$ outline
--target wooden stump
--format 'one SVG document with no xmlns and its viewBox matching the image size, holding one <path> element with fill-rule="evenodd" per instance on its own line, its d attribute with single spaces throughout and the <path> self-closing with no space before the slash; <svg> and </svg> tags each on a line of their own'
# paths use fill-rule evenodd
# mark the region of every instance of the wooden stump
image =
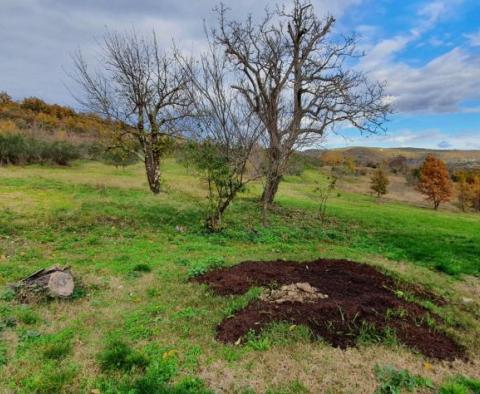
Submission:
<svg viewBox="0 0 480 394">
<path fill-rule="evenodd" d="M 29 300 L 33 298 L 37 298 L 42 295 L 53 298 L 67 298 L 72 296 L 74 289 L 74 279 L 69 267 L 53 267 L 48 269 L 43 269 L 36 272 L 15 285 L 14 287 L 20 299 L 25 300 Z"/>
</svg>

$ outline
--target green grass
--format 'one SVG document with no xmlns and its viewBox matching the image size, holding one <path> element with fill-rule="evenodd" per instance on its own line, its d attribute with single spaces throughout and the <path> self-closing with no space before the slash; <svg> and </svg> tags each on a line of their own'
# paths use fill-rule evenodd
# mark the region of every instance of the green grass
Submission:
<svg viewBox="0 0 480 394">
<path fill-rule="evenodd" d="M 262 364 L 254 355 L 260 351 L 268 358 L 279 349 L 292 348 L 292 343 L 311 350 L 321 346 L 308 340 L 308 333 L 301 327 L 277 326 L 260 335 L 249 338 L 248 344 L 237 347 L 221 345 L 214 340 L 215 325 L 257 297 L 260 289 L 252 289 L 242 297 L 216 297 L 203 286 L 188 282 L 190 278 L 216 267 L 232 265 L 244 260 L 346 258 L 381 266 L 407 280 L 419 281 L 441 294 L 450 295 L 464 274 L 480 276 L 480 215 L 438 212 L 400 203 L 378 203 L 372 197 L 341 192 L 329 201 L 325 226 L 316 219 L 315 182 L 325 179 L 310 169 L 300 177 L 290 177 L 281 185 L 277 207 L 269 217 L 269 227 L 262 228 L 258 200 L 261 184 L 252 184 L 228 210 L 225 219 L 226 229 L 220 233 L 206 233 L 203 228 L 203 215 L 206 202 L 204 185 L 171 159 L 164 162 L 164 192 L 157 196 L 149 194 L 141 165 L 118 169 L 97 163 L 77 162 L 71 168 L 17 167 L 0 168 L 0 283 L 2 287 L 39 269 L 53 265 L 69 265 L 82 283 L 74 300 L 26 306 L 16 304 L 7 288 L 2 290 L 0 298 L 0 326 L 3 335 L 0 368 L 0 391 L 40 392 L 87 391 L 98 388 L 105 392 L 148 392 L 148 386 L 181 392 L 200 392 L 206 388 L 196 377 L 218 362 L 254 373 Z M 477 346 L 478 322 L 465 312 L 447 308 L 445 314 L 450 313 L 470 331 L 459 335 L 472 346 Z M 257 378 L 270 392 L 289 392 L 304 385 L 291 376 L 279 383 Z M 175 373 L 165 380 L 155 361 L 175 357 Z"/>
</svg>

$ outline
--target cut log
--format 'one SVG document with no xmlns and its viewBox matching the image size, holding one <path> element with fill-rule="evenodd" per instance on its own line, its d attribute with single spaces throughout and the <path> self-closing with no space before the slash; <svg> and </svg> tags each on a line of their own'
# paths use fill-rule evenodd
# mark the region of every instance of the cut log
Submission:
<svg viewBox="0 0 480 394">
<path fill-rule="evenodd" d="M 30 296 L 43 294 L 55 298 L 67 298 L 73 295 L 74 287 L 74 279 L 69 267 L 51 267 L 53 268 L 39 270 L 21 281 L 15 287 L 21 298 L 28 299 Z"/>
</svg>

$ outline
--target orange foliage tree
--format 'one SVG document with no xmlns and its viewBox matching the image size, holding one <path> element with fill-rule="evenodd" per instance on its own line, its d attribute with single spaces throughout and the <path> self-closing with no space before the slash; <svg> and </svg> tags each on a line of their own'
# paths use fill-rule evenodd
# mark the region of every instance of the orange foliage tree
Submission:
<svg viewBox="0 0 480 394">
<path fill-rule="evenodd" d="M 420 179 L 417 188 L 418 191 L 427 196 L 427 200 L 432 201 L 436 211 L 441 203 L 449 201 L 452 195 L 453 189 L 453 185 L 449 175 L 448 169 L 443 161 L 437 158 L 432 155 L 428 155 L 420 170 Z"/>
<path fill-rule="evenodd" d="M 458 200 L 461 210 L 465 212 L 468 205 L 471 200 L 473 190 L 472 183 L 468 181 L 466 174 L 462 172 L 458 176 L 458 182 L 456 186 L 458 195 Z"/>
<path fill-rule="evenodd" d="M 480 212 L 480 175 L 476 175 L 473 179 L 473 181 L 471 185 L 471 194 L 469 195 L 469 199 L 471 206 L 476 210 L 474 211 Z"/>
<path fill-rule="evenodd" d="M 378 198 L 379 198 L 383 195 L 387 194 L 387 189 L 389 184 L 389 180 L 385 172 L 382 168 L 379 168 L 373 172 L 371 178 L 371 190 L 372 190 L 376 193 Z"/>
</svg>

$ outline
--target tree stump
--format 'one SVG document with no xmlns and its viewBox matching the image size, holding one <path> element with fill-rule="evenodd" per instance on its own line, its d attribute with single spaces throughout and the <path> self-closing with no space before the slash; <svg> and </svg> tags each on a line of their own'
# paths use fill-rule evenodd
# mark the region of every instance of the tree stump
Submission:
<svg viewBox="0 0 480 394">
<path fill-rule="evenodd" d="M 74 279 L 69 267 L 51 267 L 53 268 L 39 270 L 26 278 L 14 286 L 14 289 L 21 300 L 25 301 L 44 296 L 52 298 L 67 298 L 72 296 L 74 289 Z"/>
</svg>

